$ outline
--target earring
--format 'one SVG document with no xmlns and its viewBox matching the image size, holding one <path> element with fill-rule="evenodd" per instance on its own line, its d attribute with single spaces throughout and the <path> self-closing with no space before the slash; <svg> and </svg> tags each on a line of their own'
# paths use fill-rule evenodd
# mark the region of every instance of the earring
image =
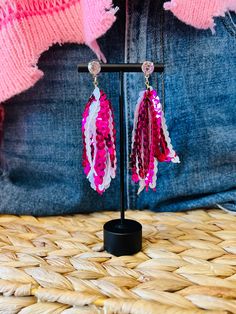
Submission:
<svg viewBox="0 0 236 314">
<path fill-rule="evenodd" d="M 135 182 L 139 182 L 139 186 L 138 195 L 146 186 L 146 192 L 150 186 L 155 191 L 156 186 L 158 166 L 158 162 L 170 162 L 177 163 L 181 162 L 172 147 L 161 103 L 156 91 L 149 84 L 149 78 L 154 70 L 154 64 L 146 60 L 142 65 L 142 69 L 145 79 L 146 90 L 141 92 L 136 107 L 134 117 L 134 123 L 132 135 L 131 160 L 132 174 L 132 180 Z"/>
<path fill-rule="evenodd" d="M 106 94 L 101 90 L 99 89 L 98 84 L 97 77 L 101 70 L 101 64 L 97 61 L 91 61 L 88 65 L 88 70 L 92 75 L 95 88 L 85 107 L 83 115 L 82 124 L 83 150 L 83 168 L 92 188 L 100 194 L 102 194 L 110 185 L 111 179 L 115 178 L 117 162 L 116 155 L 116 133 L 114 123 L 114 115 L 111 103 L 107 98 Z"/>
</svg>

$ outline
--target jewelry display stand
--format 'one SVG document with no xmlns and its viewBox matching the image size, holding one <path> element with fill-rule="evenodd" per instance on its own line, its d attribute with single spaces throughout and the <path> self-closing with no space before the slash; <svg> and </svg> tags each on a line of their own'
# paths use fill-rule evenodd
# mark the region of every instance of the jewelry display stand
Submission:
<svg viewBox="0 0 236 314">
<path fill-rule="evenodd" d="M 125 142 L 124 121 L 124 72 L 142 72 L 142 64 L 101 64 L 101 72 L 115 72 L 119 73 L 120 85 L 119 104 L 120 120 L 119 118 L 120 136 L 120 218 L 108 221 L 104 226 L 104 249 L 108 252 L 116 256 L 131 255 L 140 251 L 142 247 L 142 226 L 139 222 L 125 218 L 125 195 L 124 191 L 125 179 L 125 171 L 124 167 L 125 163 L 125 151 L 124 146 Z M 87 64 L 78 64 L 78 72 L 84 73 L 89 72 Z M 163 72 L 164 68 L 163 64 L 154 64 L 154 72 Z"/>
</svg>

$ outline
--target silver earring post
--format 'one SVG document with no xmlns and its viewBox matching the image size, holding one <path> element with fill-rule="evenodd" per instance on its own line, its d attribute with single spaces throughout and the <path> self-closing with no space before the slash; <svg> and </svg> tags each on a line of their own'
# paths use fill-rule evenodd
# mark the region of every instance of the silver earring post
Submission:
<svg viewBox="0 0 236 314">
<path fill-rule="evenodd" d="M 95 60 L 88 62 L 88 69 L 90 73 L 93 77 L 93 83 L 96 88 L 98 86 L 98 82 L 97 77 L 98 75 L 101 71 L 101 65 L 99 61 Z"/>
<path fill-rule="evenodd" d="M 142 68 L 143 74 L 144 72 L 145 82 L 146 88 L 149 89 L 150 87 L 149 78 L 151 74 L 152 74 L 154 70 L 154 66 L 153 62 L 149 61 L 144 61 L 141 68 Z"/>
</svg>

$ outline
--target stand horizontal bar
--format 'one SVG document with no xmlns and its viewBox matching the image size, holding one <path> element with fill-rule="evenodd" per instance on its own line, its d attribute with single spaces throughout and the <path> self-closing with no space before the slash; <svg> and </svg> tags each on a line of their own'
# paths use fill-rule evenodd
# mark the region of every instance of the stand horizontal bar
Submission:
<svg viewBox="0 0 236 314">
<path fill-rule="evenodd" d="M 121 63 L 119 64 L 101 64 L 101 72 L 142 72 L 141 66 L 143 65 L 140 63 L 130 63 L 132 64 L 125 63 Z M 78 64 L 78 72 L 88 72 L 88 64 Z M 164 65 L 162 64 L 154 64 L 154 72 L 163 72 L 164 70 Z"/>
</svg>

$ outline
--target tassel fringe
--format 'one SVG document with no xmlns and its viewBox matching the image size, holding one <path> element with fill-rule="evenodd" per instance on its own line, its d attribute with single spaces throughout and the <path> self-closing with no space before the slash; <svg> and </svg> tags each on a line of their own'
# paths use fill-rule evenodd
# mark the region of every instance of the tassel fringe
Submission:
<svg viewBox="0 0 236 314">
<path fill-rule="evenodd" d="M 93 93 L 85 107 L 85 110 L 83 114 L 82 126 L 83 140 L 83 168 L 92 188 L 100 194 L 102 194 L 110 185 L 111 179 L 115 178 L 117 163 L 115 142 L 116 144 L 116 132 L 114 126 L 114 115 L 110 101 L 107 98 L 106 94 L 97 87 L 96 86 Z"/>
<path fill-rule="evenodd" d="M 156 186 L 158 167 L 158 162 L 168 162 L 179 163 L 180 161 L 174 150 L 170 139 L 160 101 L 156 91 L 151 88 L 140 93 L 140 96 L 136 106 L 134 118 L 134 126 L 132 136 L 132 148 L 131 156 L 132 178 L 133 182 L 139 182 L 139 186 L 138 195 L 145 187 L 147 191 L 149 187 L 155 190 Z"/>
</svg>

